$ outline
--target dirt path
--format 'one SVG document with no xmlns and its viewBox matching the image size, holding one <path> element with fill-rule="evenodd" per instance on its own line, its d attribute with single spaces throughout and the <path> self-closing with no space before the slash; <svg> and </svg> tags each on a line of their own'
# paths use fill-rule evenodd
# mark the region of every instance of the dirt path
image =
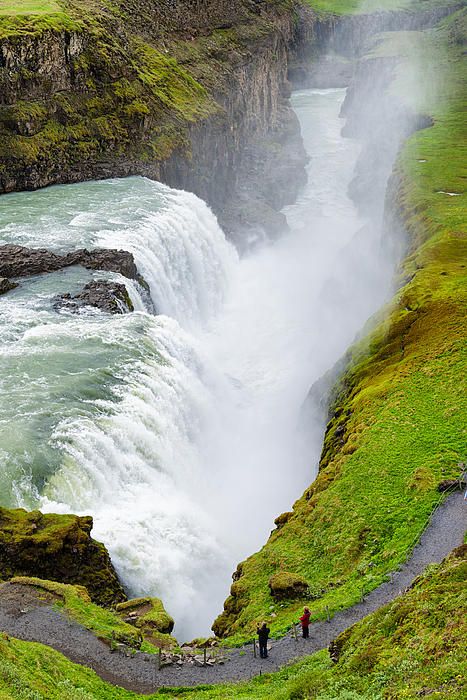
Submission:
<svg viewBox="0 0 467 700">
<path fill-rule="evenodd" d="M 461 544 L 467 523 L 467 505 L 461 492 L 455 492 L 438 508 L 408 561 L 391 577 L 391 581 L 383 584 L 366 596 L 363 602 L 335 615 L 329 623 L 323 622 L 312 625 L 309 640 L 298 639 L 288 636 L 272 642 L 272 649 L 268 659 L 253 658 L 252 646 L 225 651 L 226 664 L 209 667 L 199 667 L 186 664 L 181 667 L 168 666 L 158 670 L 156 657 L 138 652 L 133 658 L 110 651 L 109 647 L 81 626 L 52 608 L 50 602 L 38 600 L 31 588 L 7 583 L 0 587 L 0 629 L 19 639 L 44 643 L 56 649 L 73 661 L 92 668 L 105 680 L 128 689 L 148 694 L 163 686 L 190 686 L 244 680 L 259 674 L 274 671 L 293 660 L 326 647 L 337 635 L 356 622 L 398 596 L 429 563 L 441 561 L 453 548 Z"/>
</svg>

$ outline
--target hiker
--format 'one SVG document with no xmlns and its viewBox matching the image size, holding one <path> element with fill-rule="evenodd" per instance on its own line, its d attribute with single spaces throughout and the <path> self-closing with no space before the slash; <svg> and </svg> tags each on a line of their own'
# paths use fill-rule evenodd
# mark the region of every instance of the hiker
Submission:
<svg viewBox="0 0 467 700">
<path fill-rule="evenodd" d="M 303 638 L 309 638 L 309 628 L 311 612 L 310 612 L 309 608 L 305 606 L 303 610 L 303 615 L 299 618 L 302 628 L 302 634 Z"/>
<path fill-rule="evenodd" d="M 267 658 L 268 656 L 267 644 L 270 630 L 267 626 L 266 622 L 262 622 L 261 627 L 258 623 L 257 631 L 259 642 L 260 658 Z"/>
</svg>

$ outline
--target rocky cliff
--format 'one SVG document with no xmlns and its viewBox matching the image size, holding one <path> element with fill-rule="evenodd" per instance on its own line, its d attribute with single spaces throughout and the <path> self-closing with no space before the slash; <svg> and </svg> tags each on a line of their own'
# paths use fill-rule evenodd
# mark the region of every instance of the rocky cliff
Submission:
<svg viewBox="0 0 467 700">
<path fill-rule="evenodd" d="M 0 191 L 31 189 L 54 183 L 80 181 L 85 179 L 140 174 L 198 193 L 220 213 L 229 208 L 228 228 L 235 228 L 235 210 L 227 205 L 234 197 L 241 175 L 241 167 L 249 148 L 274 151 L 283 171 L 289 161 L 288 185 L 278 187 L 280 198 L 259 192 L 252 198 L 260 202 L 261 218 L 277 227 L 273 212 L 294 199 L 303 174 L 305 160 L 295 116 L 288 105 L 287 52 L 295 28 L 290 3 L 283 0 L 265 3 L 242 0 L 231 2 L 143 2 L 99 3 L 96 14 L 86 0 L 69 1 L 63 13 L 15 18 L 6 16 L 0 17 Z M 243 225 L 259 225 L 256 206 L 244 206 Z M 274 171 L 269 160 L 262 170 Z"/>
<path fill-rule="evenodd" d="M 7 580 L 15 576 L 33 576 L 46 579 L 85 586 L 92 600 L 101 605 L 108 606 L 126 600 L 126 596 L 116 574 L 105 546 L 91 538 L 92 518 L 67 515 L 43 514 L 37 511 L 27 512 L 21 509 L 11 510 L 0 508 L 0 579 Z"/>
</svg>

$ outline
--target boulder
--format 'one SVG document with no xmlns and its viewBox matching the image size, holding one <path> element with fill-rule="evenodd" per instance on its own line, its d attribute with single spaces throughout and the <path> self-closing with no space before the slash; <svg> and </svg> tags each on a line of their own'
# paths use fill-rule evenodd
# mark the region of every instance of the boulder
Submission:
<svg viewBox="0 0 467 700">
<path fill-rule="evenodd" d="M 2 277 L 0 277 L 0 295 L 4 294 L 13 289 L 19 286 L 17 284 L 13 282 L 12 283 L 9 279 Z"/>
<path fill-rule="evenodd" d="M 302 576 L 292 573 L 284 571 L 279 571 L 269 578 L 269 586 L 272 597 L 276 600 L 299 598 L 306 596 L 308 592 L 308 583 Z"/>
<path fill-rule="evenodd" d="M 55 307 L 63 307 L 72 311 L 76 311 L 85 306 L 91 306 L 112 314 L 121 314 L 133 311 L 134 308 L 125 285 L 107 280 L 93 280 L 84 287 L 77 295 L 63 294 L 56 298 L 55 303 Z"/>
<path fill-rule="evenodd" d="M 58 270 L 66 266 L 62 257 L 43 248 L 34 249 L 16 245 L 7 244 L 0 247 L 0 276 L 7 277 L 18 277 L 35 275 L 45 272 L 50 272 Z"/>
<path fill-rule="evenodd" d="M 38 511 L 28 512 L 22 509 L 11 510 L 0 507 L 0 579 L 7 580 L 17 576 L 35 577 L 48 580 L 85 586 L 93 602 L 106 607 L 125 600 L 126 596 L 116 574 L 105 546 L 91 538 L 90 534 L 93 524 L 92 517 L 71 515 L 43 514 Z"/>
<path fill-rule="evenodd" d="M 149 597 L 142 597 L 140 598 L 132 599 L 117 605 L 116 610 L 119 615 L 127 621 L 139 628 L 142 632 L 145 638 L 149 638 L 153 632 L 169 635 L 172 631 L 174 626 L 174 620 L 165 610 L 163 603 L 159 598 Z"/>
<path fill-rule="evenodd" d="M 288 511 L 279 515 L 274 521 L 275 525 L 279 529 L 288 522 L 291 517 L 293 516 L 293 512 L 292 511 Z"/>
</svg>

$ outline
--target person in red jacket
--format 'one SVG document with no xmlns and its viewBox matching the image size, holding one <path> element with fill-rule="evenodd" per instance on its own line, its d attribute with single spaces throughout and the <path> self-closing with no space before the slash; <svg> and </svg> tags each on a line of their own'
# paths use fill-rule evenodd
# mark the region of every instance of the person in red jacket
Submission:
<svg viewBox="0 0 467 700">
<path fill-rule="evenodd" d="M 303 638 L 309 638 L 309 629 L 310 619 L 311 613 L 308 607 L 304 607 L 303 614 L 299 619 L 302 627 L 302 632 Z"/>
</svg>

